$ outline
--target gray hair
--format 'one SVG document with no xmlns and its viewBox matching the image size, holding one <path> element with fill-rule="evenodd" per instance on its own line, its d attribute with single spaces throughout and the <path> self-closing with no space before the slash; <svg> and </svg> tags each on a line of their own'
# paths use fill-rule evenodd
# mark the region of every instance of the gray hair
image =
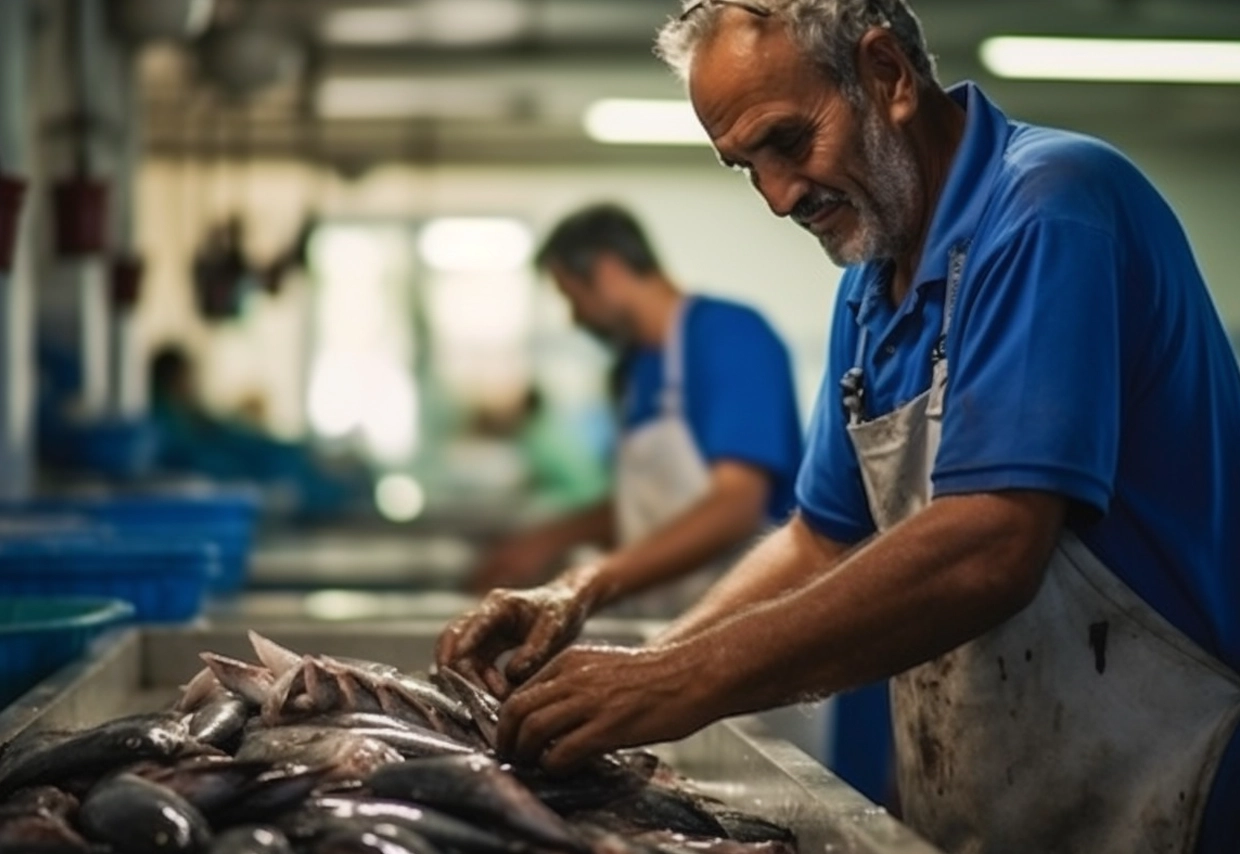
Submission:
<svg viewBox="0 0 1240 854">
<path fill-rule="evenodd" d="M 920 22 L 905 0 L 760 0 L 752 5 L 765 10 L 785 24 L 791 37 L 836 82 L 851 101 L 858 104 L 862 99 L 857 63 L 857 48 L 865 33 L 876 26 L 888 29 L 898 42 L 924 85 L 937 84 L 935 61 L 928 50 Z M 688 81 L 689 69 L 695 49 L 715 32 L 722 11 L 737 4 L 712 0 L 684 0 L 682 16 L 667 22 L 657 35 L 656 52 L 684 81 Z"/>
</svg>

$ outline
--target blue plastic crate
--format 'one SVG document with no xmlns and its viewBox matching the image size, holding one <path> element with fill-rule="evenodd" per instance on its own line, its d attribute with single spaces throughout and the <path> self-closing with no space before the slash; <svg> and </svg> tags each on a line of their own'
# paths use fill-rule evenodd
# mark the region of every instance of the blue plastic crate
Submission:
<svg viewBox="0 0 1240 854">
<path fill-rule="evenodd" d="M 85 470 L 120 479 L 133 479 L 149 474 L 154 470 L 160 447 L 160 435 L 155 425 L 145 420 L 95 422 L 87 424 L 63 424 L 46 435 L 40 445 L 40 454 L 43 460 L 54 466 Z"/>
<path fill-rule="evenodd" d="M 74 597 L 64 598 L 7 598 L 0 598 L 0 707 L 7 705 L 57 670 L 81 656 L 96 636 L 109 627 L 132 616 L 134 609 L 129 603 L 117 599 Z"/>
<path fill-rule="evenodd" d="M 209 583 L 218 570 L 218 548 L 211 542 L 176 542 L 156 539 L 80 538 L 55 537 L 6 540 L 0 543 L 0 596 L 98 596 L 121 599 L 134 605 L 136 620 L 143 622 L 179 622 L 194 618 L 201 612 Z"/>
<path fill-rule="evenodd" d="M 86 518 L 116 531 L 119 536 L 138 535 L 144 538 L 167 539 L 176 542 L 201 541 L 214 543 L 218 549 L 219 569 L 210 582 L 211 593 L 232 593 L 244 586 L 259 508 L 257 499 L 249 492 L 231 491 L 205 494 L 130 494 L 111 496 L 44 498 L 16 506 L 28 513 L 65 514 Z M 0 509 L 0 519 L 6 514 Z"/>
</svg>

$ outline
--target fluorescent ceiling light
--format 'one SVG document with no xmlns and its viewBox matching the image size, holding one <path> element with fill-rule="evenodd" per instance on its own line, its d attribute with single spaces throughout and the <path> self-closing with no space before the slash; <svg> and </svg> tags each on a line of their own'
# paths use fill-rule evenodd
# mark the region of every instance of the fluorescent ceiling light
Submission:
<svg viewBox="0 0 1240 854">
<path fill-rule="evenodd" d="M 419 236 L 418 246 L 423 259 L 433 268 L 442 272 L 499 272 L 521 269 L 528 261 L 533 249 L 533 238 L 529 228 L 517 220 L 502 218 L 461 218 L 438 218 L 427 224 Z"/>
<path fill-rule="evenodd" d="M 710 145 L 710 139 L 699 122 L 689 102 L 682 100 L 658 100 L 604 99 L 591 104 L 584 116 L 584 127 L 589 136 L 599 142 L 621 144 Z"/>
<path fill-rule="evenodd" d="M 990 72 L 1000 77 L 1018 79 L 1128 82 L 1185 83 L 1240 83 L 1240 42 L 1137 40 L 1002 36 L 984 40 L 979 52 L 982 62 Z"/>
<path fill-rule="evenodd" d="M 489 119 L 503 114 L 508 106 L 509 94 L 497 86 L 485 91 L 474 80 L 421 80 L 409 77 L 335 77 L 323 81 L 316 94 L 316 110 L 322 117 L 337 119 L 390 119 L 426 116 L 457 119 Z"/>
<path fill-rule="evenodd" d="M 393 6 L 367 8 L 339 9 L 332 11 L 323 20 L 322 35 L 328 42 L 340 44 L 391 44 L 414 40 L 419 36 L 419 22 L 413 6 Z"/>
<path fill-rule="evenodd" d="M 520 36 L 528 24 L 528 10 L 526 4 L 517 0 L 424 0 L 420 3 L 336 9 L 325 17 L 321 33 L 328 42 L 339 44 L 369 44 L 434 43 L 456 45 L 476 45 L 507 41 Z"/>
</svg>

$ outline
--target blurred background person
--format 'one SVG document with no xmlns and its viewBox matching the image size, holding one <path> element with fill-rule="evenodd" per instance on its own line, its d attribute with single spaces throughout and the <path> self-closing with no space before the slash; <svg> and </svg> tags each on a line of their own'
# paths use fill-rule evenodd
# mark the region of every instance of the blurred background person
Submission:
<svg viewBox="0 0 1240 854">
<path fill-rule="evenodd" d="M 711 584 L 724 560 L 770 522 L 786 516 L 801 451 L 801 434 L 788 355 L 776 333 L 753 309 L 727 301 L 684 293 L 664 272 L 641 226 L 625 209 L 599 204 L 573 213 L 554 228 L 535 257 L 538 268 L 548 273 L 571 306 L 574 321 L 624 355 L 616 374 L 621 435 L 616 452 L 612 493 L 592 506 L 528 529 L 498 544 L 487 553 L 468 582 L 472 591 L 531 586 L 546 581 L 577 546 L 603 549 L 602 557 L 569 570 L 556 582 L 573 588 L 572 613 L 580 615 L 608 606 L 643 615 L 672 616 L 694 601 Z M 523 594 L 499 592 L 493 595 L 498 605 L 521 602 Z"/>
<path fill-rule="evenodd" d="M 342 510 L 354 499 L 368 492 L 367 475 L 352 463 L 339 462 L 331 466 L 316 456 L 308 446 L 274 437 L 253 424 L 250 418 L 217 416 L 199 403 L 194 364 L 188 352 L 181 346 L 170 342 L 157 349 L 150 365 L 150 418 L 156 433 L 156 465 L 160 472 L 199 475 L 223 481 L 248 481 L 281 491 L 297 514 L 310 515 Z"/>
</svg>

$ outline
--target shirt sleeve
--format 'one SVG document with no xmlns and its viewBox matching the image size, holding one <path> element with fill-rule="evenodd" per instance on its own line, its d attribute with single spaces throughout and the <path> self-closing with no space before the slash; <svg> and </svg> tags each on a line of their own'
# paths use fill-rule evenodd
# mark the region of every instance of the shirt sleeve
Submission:
<svg viewBox="0 0 1240 854">
<path fill-rule="evenodd" d="M 806 442 L 806 451 L 796 484 L 797 502 L 802 518 L 817 532 L 840 543 L 854 544 L 875 532 L 856 455 L 846 429 L 846 418 L 839 380 L 853 364 L 859 332 L 854 313 L 843 299 L 849 288 L 851 270 L 840 284 L 840 294 L 835 307 L 828 349 L 827 367 L 816 401 Z"/>
<path fill-rule="evenodd" d="M 708 461 L 737 460 L 762 468 L 779 481 L 790 483 L 799 464 L 802 447 L 799 418 L 789 356 L 781 340 L 759 314 L 740 310 L 726 313 L 720 311 L 695 328 L 687 380 L 692 393 L 690 416 L 704 456 Z"/>
<path fill-rule="evenodd" d="M 983 265 L 960 296 L 955 332 L 949 333 L 947 384 L 942 439 L 932 478 L 935 495 L 1016 489 L 1043 490 L 1063 495 L 1081 507 L 1105 514 L 1112 494 L 1118 458 L 1121 390 L 1119 323 L 1119 292 L 1122 264 L 1114 237 L 1098 227 L 1067 220 L 1034 221 L 1017 230 Z"/>
</svg>

